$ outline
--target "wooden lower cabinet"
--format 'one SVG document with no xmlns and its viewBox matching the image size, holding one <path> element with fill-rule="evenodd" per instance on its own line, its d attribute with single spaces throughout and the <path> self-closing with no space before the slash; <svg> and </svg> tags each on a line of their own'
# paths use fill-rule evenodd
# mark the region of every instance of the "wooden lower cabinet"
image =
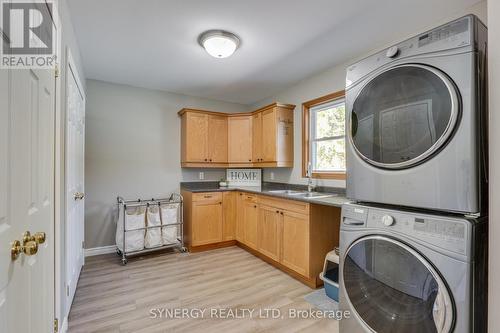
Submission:
<svg viewBox="0 0 500 333">
<path fill-rule="evenodd" d="M 257 227 L 258 232 L 257 249 L 258 251 L 276 261 L 280 261 L 280 239 L 281 231 L 280 233 L 283 213 L 278 209 L 274 207 L 264 205 L 260 205 L 259 210 L 258 226 Z"/>
<path fill-rule="evenodd" d="M 310 240 L 309 233 L 309 216 L 288 211 L 284 211 L 282 222 L 281 236 L 282 240 L 281 260 L 280 261 L 282 264 L 304 276 L 309 276 L 309 261 L 310 249 L 309 244 Z"/>
<path fill-rule="evenodd" d="M 237 201 L 238 193 L 230 191 L 231 192 L 223 192 L 223 205 L 222 203 L 223 211 L 223 235 L 222 237 L 223 241 L 235 240 L 236 238 L 237 209 Z"/>
<path fill-rule="evenodd" d="M 186 244 L 190 250 L 201 250 L 237 244 L 263 259 L 288 273 L 311 287 L 321 286 L 322 282 L 319 278 L 319 274 L 322 270 L 325 255 L 339 244 L 340 214 L 340 208 L 311 204 L 303 202 L 241 192 L 191 193 L 183 190 L 185 224 L 184 231 Z"/>
<path fill-rule="evenodd" d="M 222 241 L 222 223 L 223 219 L 222 212 L 222 201 L 212 202 L 205 202 L 201 201 L 199 202 L 194 202 L 192 208 L 193 223 L 192 226 L 192 245 L 196 246 L 208 244 Z"/>
<path fill-rule="evenodd" d="M 257 229 L 258 227 L 257 223 L 258 221 L 258 204 L 252 200 L 245 199 L 243 205 L 242 213 L 243 219 L 242 223 L 243 225 L 243 243 L 253 249 L 257 249 L 258 233 Z"/>
<path fill-rule="evenodd" d="M 243 213 L 244 197 L 244 193 L 240 192 L 238 192 L 236 198 L 236 210 L 237 208 L 236 217 L 236 224 L 235 237 L 237 241 L 242 242 L 244 241 L 244 237 L 243 218 Z"/>
</svg>

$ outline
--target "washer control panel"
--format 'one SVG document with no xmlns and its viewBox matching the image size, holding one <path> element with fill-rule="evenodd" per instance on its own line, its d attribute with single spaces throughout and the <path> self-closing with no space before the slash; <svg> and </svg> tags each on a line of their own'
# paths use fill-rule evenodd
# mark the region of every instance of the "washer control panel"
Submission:
<svg viewBox="0 0 500 333">
<path fill-rule="evenodd" d="M 469 254 L 467 248 L 469 233 L 468 228 L 469 222 L 463 219 L 420 214 L 409 212 L 395 211 L 391 211 L 369 207 L 366 228 L 375 228 L 391 232 L 395 232 L 403 234 L 413 239 L 417 239 L 434 245 L 440 248 L 463 255 Z"/>
</svg>

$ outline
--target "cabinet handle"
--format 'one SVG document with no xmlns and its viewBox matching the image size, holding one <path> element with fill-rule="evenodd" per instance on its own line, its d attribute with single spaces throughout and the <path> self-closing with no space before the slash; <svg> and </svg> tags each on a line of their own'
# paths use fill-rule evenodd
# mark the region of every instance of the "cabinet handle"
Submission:
<svg viewBox="0 0 500 333">
<path fill-rule="evenodd" d="M 212 162 L 212 159 L 209 159 L 210 162 Z"/>
<path fill-rule="evenodd" d="M 241 196 L 244 194 L 240 193 L 238 194 Z"/>
<path fill-rule="evenodd" d="M 204 161 L 208 161 L 209 160 L 205 158 Z"/>
<path fill-rule="evenodd" d="M 213 196 L 209 195 L 205 195 L 204 198 L 210 198 Z"/>
<path fill-rule="evenodd" d="M 254 208 L 257 208 L 257 205 L 254 205 Z"/>
<path fill-rule="evenodd" d="M 279 213 L 278 209 L 276 212 L 277 213 Z"/>
<path fill-rule="evenodd" d="M 251 159 L 249 159 L 249 162 L 251 162 Z"/>
<path fill-rule="evenodd" d="M 279 213 L 282 215 L 284 215 L 284 213 L 282 212 Z"/>
<path fill-rule="evenodd" d="M 220 205 L 222 205 L 222 202 L 219 202 Z"/>
</svg>

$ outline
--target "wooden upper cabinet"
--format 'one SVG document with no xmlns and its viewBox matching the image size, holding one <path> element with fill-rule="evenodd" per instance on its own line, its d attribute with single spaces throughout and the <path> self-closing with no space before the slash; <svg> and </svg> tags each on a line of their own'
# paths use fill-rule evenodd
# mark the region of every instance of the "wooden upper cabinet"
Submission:
<svg viewBox="0 0 500 333">
<path fill-rule="evenodd" d="M 252 131 L 253 125 L 252 120 L 252 116 L 247 115 L 245 116 L 232 116 L 228 118 L 228 159 L 229 163 L 252 163 Z"/>
<path fill-rule="evenodd" d="M 203 163 L 208 161 L 208 146 L 207 144 L 209 136 L 209 119 L 207 114 L 194 112 L 187 112 L 182 115 L 181 124 L 181 161 L 186 162 Z"/>
<path fill-rule="evenodd" d="M 226 116 L 208 115 L 208 139 L 205 144 L 209 143 L 208 144 L 208 149 L 209 153 L 208 158 L 211 163 L 228 163 L 228 121 Z"/>
<path fill-rule="evenodd" d="M 258 166 L 293 167 L 293 138 L 293 112 L 294 106 L 282 105 L 278 104 L 269 106 L 260 110 L 255 114 L 253 119 L 254 129 L 253 133 L 254 147 L 253 145 L 254 162 Z"/>
<path fill-rule="evenodd" d="M 261 112 L 262 116 L 262 156 L 264 162 L 277 162 L 277 153 L 276 155 L 277 147 L 277 143 L 276 139 L 277 135 L 277 112 L 276 107 L 268 110 Z"/>
<path fill-rule="evenodd" d="M 274 103 L 251 113 L 237 114 L 232 114 L 190 109 L 183 109 L 178 113 L 182 117 L 181 124 L 181 162 L 183 167 L 224 167 L 237 166 L 278 167 L 293 167 L 293 115 L 294 105 Z"/>
<path fill-rule="evenodd" d="M 262 113 L 257 111 L 252 117 L 253 130 L 252 137 L 253 135 L 252 158 L 252 162 L 257 163 L 263 161 L 262 148 Z"/>
</svg>

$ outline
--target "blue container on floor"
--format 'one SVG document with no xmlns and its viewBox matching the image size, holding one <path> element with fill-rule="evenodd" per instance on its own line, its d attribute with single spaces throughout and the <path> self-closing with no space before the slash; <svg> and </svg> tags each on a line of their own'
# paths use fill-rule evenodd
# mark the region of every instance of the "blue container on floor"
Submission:
<svg viewBox="0 0 500 333">
<path fill-rule="evenodd" d="M 337 302 L 339 301 L 339 297 L 338 295 L 339 291 L 338 278 L 339 271 L 338 266 L 337 267 L 327 270 L 325 274 L 323 271 L 320 275 L 321 280 L 325 283 L 324 284 L 325 291 L 328 297 L 329 297 Z"/>
</svg>

